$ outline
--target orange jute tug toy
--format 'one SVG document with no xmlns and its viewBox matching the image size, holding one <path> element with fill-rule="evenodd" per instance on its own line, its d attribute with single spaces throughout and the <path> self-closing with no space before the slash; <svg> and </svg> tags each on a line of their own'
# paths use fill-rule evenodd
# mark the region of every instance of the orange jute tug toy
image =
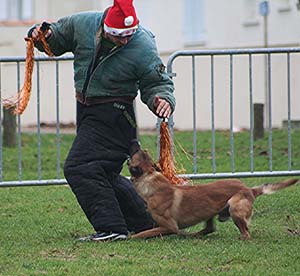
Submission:
<svg viewBox="0 0 300 276">
<path fill-rule="evenodd" d="M 12 113 L 16 115 L 21 115 L 27 107 L 30 98 L 32 87 L 32 76 L 34 64 L 34 42 L 40 42 L 43 46 L 45 51 L 48 56 L 54 56 L 50 49 L 46 41 L 45 34 L 47 31 L 47 29 L 43 30 L 42 25 L 38 32 L 38 36 L 34 39 L 31 37 L 25 37 L 26 45 L 26 55 L 25 70 L 25 74 L 24 83 L 22 89 L 18 93 L 18 94 L 10 98 L 2 99 L 2 103 L 5 109 L 9 109 L 13 108 Z"/>
<path fill-rule="evenodd" d="M 181 185 L 186 183 L 187 179 L 182 178 L 177 175 L 176 174 L 176 169 L 174 163 L 174 159 L 172 153 L 172 145 L 170 133 L 168 125 L 168 122 L 164 120 L 160 125 L 160 149 L 159 164 L 163 175 L 170 180 L 171 184 L 176 185 Z"/>
</svg>

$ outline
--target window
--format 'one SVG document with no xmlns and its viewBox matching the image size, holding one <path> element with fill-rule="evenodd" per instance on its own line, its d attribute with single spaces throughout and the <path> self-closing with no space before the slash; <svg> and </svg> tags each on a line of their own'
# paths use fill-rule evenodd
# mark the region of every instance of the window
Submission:
<svg viewBox="0 0 300 276">
<path fill-rule="evenodd" d="M 203 0 L 184 0 L 184 22 L 183 20 L 184 28 L 184 39 L 186 44 L 195 44 L 203 42 L 205 38 L 204 13 L 203 4 Z"/>
<path fill-rule="evenodd" d="M 19 21 L 28 20 L 32 19 L 32 11 L 33 9 L 32 4 L 33 0 L 0 0 L 0 7 L 1 5 L 0 14 L 0 20 L 3 21 Z"/>
<path fill-rule="evenodd" d="M 255 20 L 257 16 L 257 14 L 259 7 L 256 1 L 254 0 L 245 0 L 244 3 L 244 9 L 245 19 L 251 21 L 251 20 Z"/>
<path fill-rule="evenodd" d="M 244 24 L 242 24 L 246 27 L 257 26 L 259 23 L 258 17 L 259 13 L 259 1 L 255 0 L 244 0 Z"/>
<path fill-rule="evenodd" d="M 278 7 L 278 11 L 281 12 L 286 12 L 291 11 L 291 5 L 290 0 L 277 0 Z"/>
</svg>

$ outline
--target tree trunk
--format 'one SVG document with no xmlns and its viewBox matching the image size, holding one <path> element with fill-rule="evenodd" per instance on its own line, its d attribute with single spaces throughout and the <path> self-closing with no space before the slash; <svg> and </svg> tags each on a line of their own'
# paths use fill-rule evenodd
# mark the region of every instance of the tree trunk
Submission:
<svg viewBox="0 0 300 276">
<path fill-rule="evenodd" d="M 255 105 L 254 103 L 254 140 L 256 140 L 260 139 L 264 137 L 264 106 L 265 105 L 256 103 Z"/>
<path fill-rule="evenodd" d="M 7 109 L 3 108 L 3 146 L 6 147 L 15 147 L 16 145 L 16 117 L 13 113 L 12 115 L 12 107 L 11 109 Z"/>
</svg>

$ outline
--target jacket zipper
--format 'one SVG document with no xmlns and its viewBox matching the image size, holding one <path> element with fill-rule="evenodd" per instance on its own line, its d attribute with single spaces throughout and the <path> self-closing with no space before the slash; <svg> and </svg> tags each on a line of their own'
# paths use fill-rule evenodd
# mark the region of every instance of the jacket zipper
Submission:
<svg viewBox="0 0 300 276">
<path fill-rule="evenodd" d="M 82 92 L 83 103 L 85 104 L 86 102 L 86 92 L 89 85 L 91 79 L 95 73 L 96 69 L 105 61 L 120 50 L 122 48 L 120 47 L 116 46 L 112 48 L 109 54 L 100 61 L 94 69 L 92 70 L 92 67 L 94 67 L 94 63 L 96 62 L 96 54 L 94 57 L 92 61 L 89 66 L 88 71 L 93 70 L 90 74 L 89 72 L 89 76 L 86 77 L 89 79 L 87 79 Z"/>
</svg>

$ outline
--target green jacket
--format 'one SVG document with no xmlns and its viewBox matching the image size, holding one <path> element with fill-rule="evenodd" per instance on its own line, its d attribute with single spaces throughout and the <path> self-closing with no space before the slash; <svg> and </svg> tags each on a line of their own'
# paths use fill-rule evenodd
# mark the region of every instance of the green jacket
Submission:
<svg viewBox="0 0 300 276">
<path fill-rule="evenodd" d="M 169 102 L 173 111 L 175 107 L 175 99 L 173 94 L 174 88 L 173 82 L 165 71 L 165 67 L 162 62 L 158 54 L 154 37 L 152 33 L 140 26 L 137 31 L 126 45 L 117 48 L 100 61 L 91 74 L 85 93 L 86 99 L 93 99 L 93 97 L 125 96 L 136 97 L 139 89 L 142 101 L 153 111 L 153 101 L 155 96 L 165 99 Z M 49 45 L 53 53 L 58 56 L 71 51 L 74 55 L 74 76 L 75 88 L 77 93 L 82 93 L 88 70 L 89 65 L 95 57 L 96 49 L 101 41 L 101 35 L 103 28 L 100 23 L 103 13 L 99 12 L 82 12 L 61 19 L 57 22 L 51 24 L 52 34 L 48 40 Z"/>
</svg>

